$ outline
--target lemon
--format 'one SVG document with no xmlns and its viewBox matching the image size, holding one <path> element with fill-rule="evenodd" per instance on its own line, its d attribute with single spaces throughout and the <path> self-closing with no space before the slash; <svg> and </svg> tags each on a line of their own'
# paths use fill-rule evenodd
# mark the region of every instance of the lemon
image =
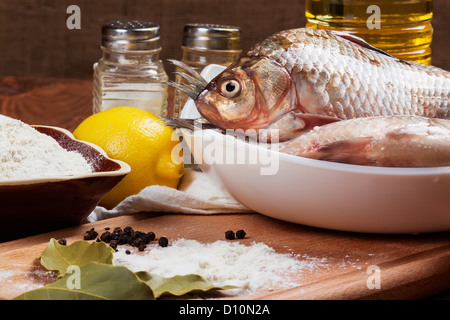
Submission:
<svg viewBox="0 0 450 320">
<path fill-rule="evenodd" d="M 96 113 L 87 118 L 74 130 L 73 134 L 77 139 L 93 143 L 103 149 L 109 157 L 126 162 L 131 168 L 131 172 L 108 193 L 99 204 L 107 208 L 113 208 L 127 197 L 138 193 L 144 188 L 151 185 L 158 185 L 177 188 L 184 171 L 184 166 L 182 160 L 182 153 L 179 147 L 179 141 L 173 129 L 163 124 L 157 116 L 147 111 L 138 108 L 125 106 L 117 107 Z"/>
</svg>

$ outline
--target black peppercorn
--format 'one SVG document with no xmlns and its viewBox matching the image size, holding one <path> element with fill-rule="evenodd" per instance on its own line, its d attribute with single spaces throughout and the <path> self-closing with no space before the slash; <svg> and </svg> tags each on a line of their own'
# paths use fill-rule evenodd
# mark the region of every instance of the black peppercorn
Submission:
<svg viewBox="0 0 450 320">
<path fill-rule="evenodd" d="M 111 235 L 111 240 L 118 240 L 120 234 L 117 232 L 113 232 Z"/>
<path fill-rule="evenodd" d="M 135 232 L 132 227 L 128 226 L 129 227 L 125 227 L 123 230 L 123 231 L 126 235 L 130 237 L 134 237 L 135 233 Z"/>
<path fill-rule="evenodd" d="M 109 244 L 111 248 L 113 248 L 116 252 L 117 250 L 118 243 L 117 240 L 111 240 Z"/>
<path fill-rule="evenodd" d="M 129 234 L 132 232 L 133 232 L 133 228 L 130 226 L 128 226 L 124 228 L 123 231 Z"/>
<path fill-rule="evenodd" d="M 235 238 L 235 233 L 231 230 L 229 230 L 225 232 L 225 238 L 228 240 L 234 240 Z"/>
<path fill-rule="evenodd" d="M 142 239 L 143 240 L 145 244 L 147 244 L 152 241 L 155 240 L 156 236 L 155 233 L 151 232 L 149 232 L 143 236 Z"/>
<path fill-rule="evenodd" d="M 127 244 L 128 240 L 128 238 L 127 234 L 123 231 L 121 231 L 120 233 L 119 231 L 119 236 L 117 240 L 119 245 Z"/>
<path fill-rule="evenodd" d="M 105 231 L 100 237 L 100 240 L 106 243 L 109 243 L 112 239 L 112 235 L 109 231 Z"/>
<path fill-rule="evenodd" d="M 145 234 L 145 233 L 141 231 L 135 231 L 134 233 L 134 237 L 137 238 L 141 238 L 146 235 Z"/>
<path fill-rule="evenodd" d="M 65 239 L 61 239 L 57 242 L 61 245 L 67 245 L 67 240 Z"/>
<path fill-rule="evenodd" d="M 238 230 L 236 233 L 236 237 L 239 239 L 244 239 L 246 235 L 246 232 L 243 230 Z"/>
<path fill-rule="evenodd" d="M 128 256 L 129 254 L 130 256 L 131 252 L 130 250 L 126 250 L 125 252 Z"/>
<path fill-rule="evenodd" d="M 168 239 L 166 237 L 162 237 L 158 240 L 158 244 L 162 247 L 167 247 L 168 245 Z"/>
<path fill-rule="evenodd" d="M 113 229 L 109 227 L 104 228 L 105 231 L 97 238 L 98 234 L 93 227 L 91 230 L 87 231 L 84 237 L 85 240 L 92 240 L 96 239 L 98 242 L 102 241 L 109 244 L 116 252 L 119 245 L 130 245 L 137 248 L 141 251 L 145 249 L 147 244 L 156 239 L 155 232 L 146 232 L 135 230 L 130 226 L 124 227 L 126 228 L 116 227 Z M 163 237 L 159 240 L 159 245 L 163 247 L 167 246 L 168 242 L 167 238 Z M 110 230 L 114 230 L 111 233 Z"/>
<path fill-rule="evenodd" d="M 138 247 L 144 244 L 143 240 L 140 238 L 138 238 L 134 240 L 132 244 L 133 247 Z"/>
<path fill-rule="evenodd" d="M 94 229 L 93 227 L 91 230 L 85 232 L 88 233 L 84 236 L 84 240 L 94 240 L 98 235 L 98 234 Z"/>
</svg>

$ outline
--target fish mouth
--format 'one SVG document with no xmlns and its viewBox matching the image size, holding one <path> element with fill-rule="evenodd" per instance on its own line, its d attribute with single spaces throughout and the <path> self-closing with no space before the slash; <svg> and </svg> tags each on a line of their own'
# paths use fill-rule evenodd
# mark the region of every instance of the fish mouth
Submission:
<svg viewBox="0 0 450 320">
<path fill-rule="evenodd" d="M 200 93 L 204 90 L 208 83 L 200 74 L 191 67 L 180 61 L 172 59 L 167 60 L 184 71 L 185 72 L 175 72 L 173 73 L 180 76 L 188 82 L 184 83 L 179 83 L 172 81 L 163 82 L 187 94 L 191 99 L 196 100 Z"/>
<path fill-rule="evenodd" d="M 225 122 L 225 120 L 216 108 L 209 102 L 205 99 L 205 93 L 201 94 L 198 95 L 195 101 L 196 106 L 201 115 L 210 122 L 221 128 L 224 128 L 223 122 Z"/>
</svg>

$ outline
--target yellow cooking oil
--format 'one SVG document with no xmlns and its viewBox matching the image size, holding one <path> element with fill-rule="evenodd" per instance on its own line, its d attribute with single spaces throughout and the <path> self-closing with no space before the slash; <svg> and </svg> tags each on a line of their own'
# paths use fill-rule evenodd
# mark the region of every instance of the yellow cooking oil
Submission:
<svg viewBox="0 0 450 320">
<path fill-rule="evenodd" d="M 306 0 L 306 13 L 307 23 L 305 27 L 331 29 L 349 32 L 364 39 L 372 45 L 381 49 L 400 59 L 427 64 L 431 64 L 431 50 L 430 45 L 432 40 L 433 30 L 431 22 L 433 14 L 432 0 L 310 0 Z"/>
</svg>

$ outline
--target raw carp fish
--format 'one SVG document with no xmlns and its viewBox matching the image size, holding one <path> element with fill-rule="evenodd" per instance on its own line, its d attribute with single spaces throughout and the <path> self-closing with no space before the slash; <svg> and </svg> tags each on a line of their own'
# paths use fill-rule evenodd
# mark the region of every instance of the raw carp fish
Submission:
<svg viewBox="0 0 450 320">
<path fill-rule="evenodd" d="M 379 116 L 377 117 L 357 118 L 325 125 L 313 129 L 289 141 L 279 144 L 279 151 L 298 156 L 321 160 L 360 165 L 391 167 L 419 167 L 450 166 L 450 120 L 414 116 Z"/>
<path fill-rule="evenodd" d="M 338 134 L 339 130 L 347 131 L 355 143 L 361 131 L 360 126 L 378 128 L 400 122 L 407 127 L 409 123 L 416 125 L 415 120 L 423 122 L 425 118 L 450 119 L 450 72 L 439 68 L 400 60 L 372 46 L 363 40 L 350 34 L 320 29 L 307 29 L 303 28 L 279 32 L 258 43 L 220 74 L 208 83 L 193 70 L 177 61 L 172 61 L 185 71 L 183 75 L 188 84 L 169 83 L 187 93 L 195 102 L 197 109 L 204 119 L 220 128 L 271 132 L 276 128 L 278 142 L 290 141 L 289 153 L 302 154 L 301 142 L 309 146 L 304 137 L 293 140 L 317 127 L 335 123 L 326 130 L 330 140 L 342 138 Z M 409 145 L 418 140 L 412 135 L 397 134 L 395 125 L 392 133 L 376 136 L 377 145 L 405 142 L 408 136 L 411 140 Z M 404 148 L 398 148 L 398 157 L 390 156 L 393 160 L 367 161 L 373 165 L 385 165 L 404 166 L 402 158 L 415 155 Z M 437 144 L 436 150 L 448 149 L 448 139 L 441 143 L 440 138 L 431 134 L 425 144 L 430 147 L 434 140 Z M 429 156 L 434 159 L 423 158 L 422 166 L 447 165 L 449 161 L 439 162 L 435 156 Z M 444 131 L 450 130 L 446 121 L 437 121 L 429 125 Z M 335 149 L 332 156 L 319 156 L 325 159 L 337 159 L 336 152 L 344 152 L 342 142 L 334 142 L 342 147 Z M 366 121 L 347 122 L 347 120 L 367 117 Z M 342 156 L 341 161 L 361 162 Z M 410 150 L 424 152 L 423 148 L 418 147 Z M 367 142 L 367 135 L 360 138 Z M 364 144 L 358 144 L 362 152 Z M 300 148 L 294 153 L 293 146 Z M 396 116 L 407 116 L 400 120 Z M 397 137 L 400 142 L 393 142 Z M 366 158 L 365 154 L 357 155 Z M 266 138 L 271 139 L 270 133 Z"/>
</svg>

